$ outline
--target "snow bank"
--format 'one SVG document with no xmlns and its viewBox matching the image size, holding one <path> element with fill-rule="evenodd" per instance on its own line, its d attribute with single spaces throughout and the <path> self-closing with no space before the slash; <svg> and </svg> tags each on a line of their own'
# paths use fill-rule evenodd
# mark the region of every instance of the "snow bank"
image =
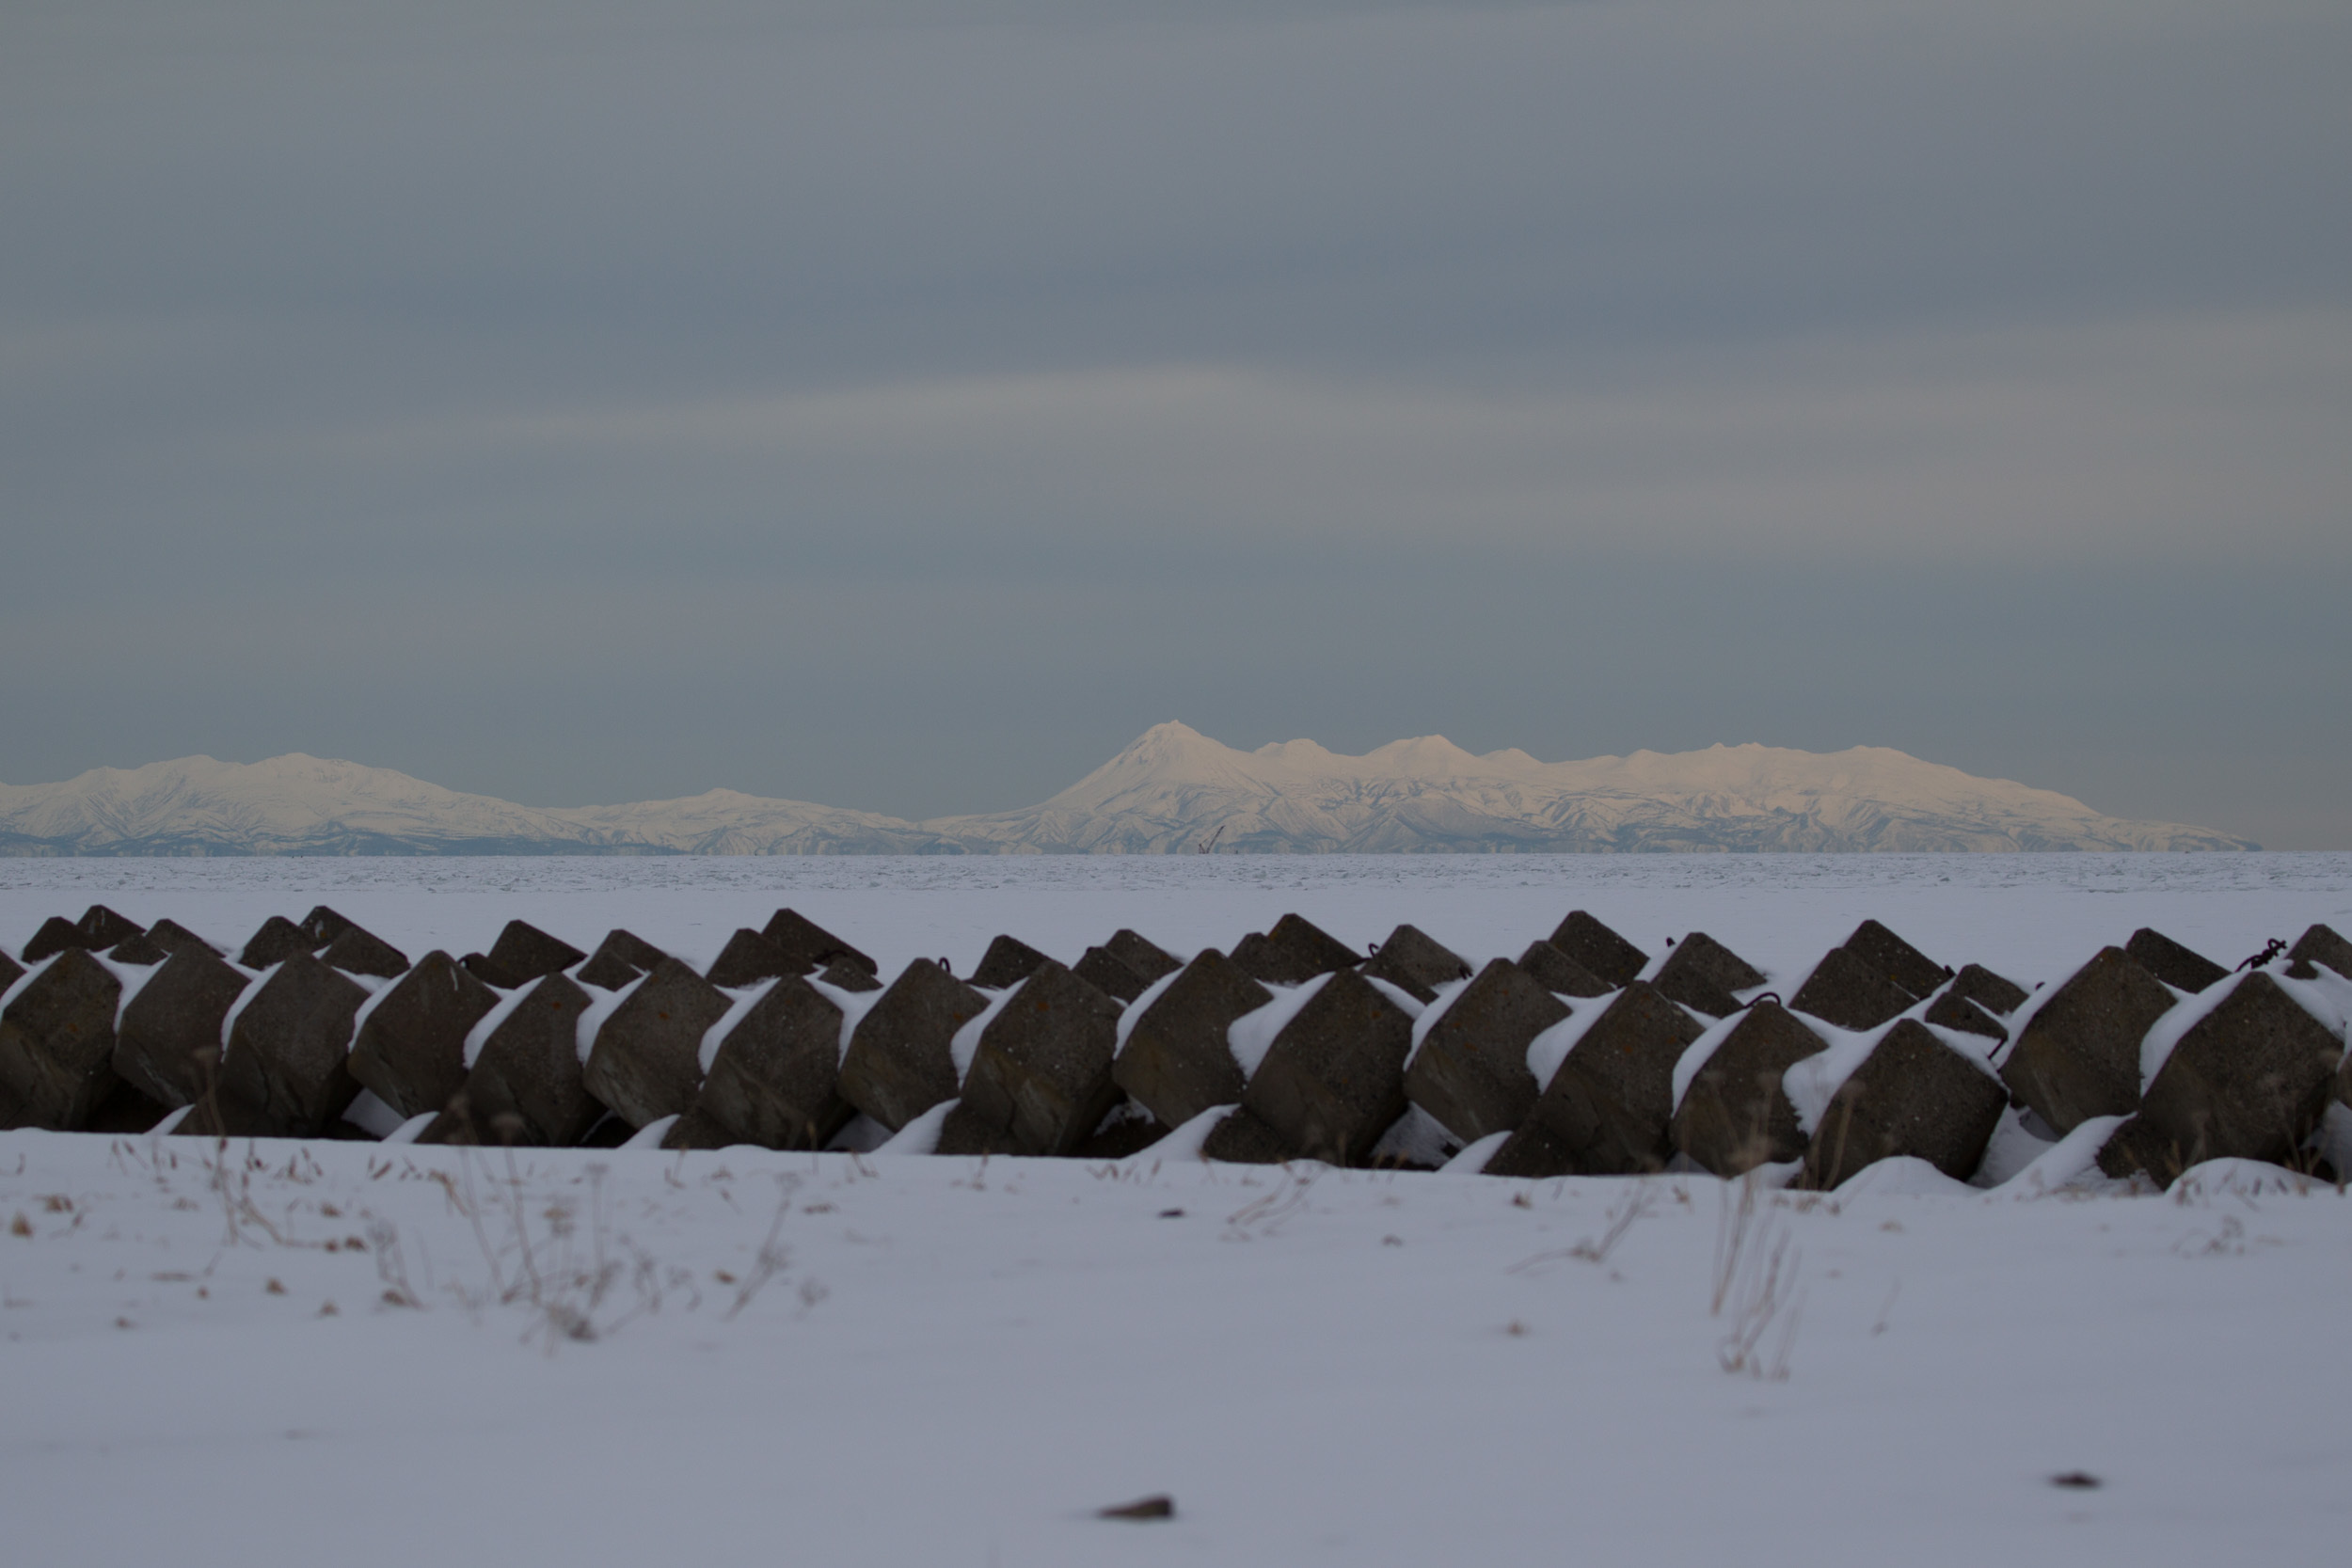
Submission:
<svg viewBox="0 0 2352 1568">
<path fill-rule="evenodd" d="M 2119 1115 L 2088 1118 L 2056 1143 L 2046 1145 L 2042 1154 L 1992 1190 L 1989 1198 L 2032 1198 L 2085 1184 L 2089 1179 L 2106 1180 L 2096 1165 L 2097 1156 L 2115 1132 L 2129 1118 Z"/>
<path fill-rule="evenodd" d="M 2003 1107 L 1978 1167 L 1968 1184 L 1986 1189 L 1997 1188 L 2032 1165 L 2054 1147 L 2053 1140 L 2037 1135 L 2024 1124 L 2019 1110 L 2013 1106 Z"/>
<path fill-rule="evenodd" d="M 2265 1162 L 2239 1158 L 2225 1158 L 2204 1162 L 2183 1173 L 2168 1190 L 2168 1194 L 2183 1203 L 2198 1203 L 2223 1197 L 2244 1199 L 2269 1196 L 2306 1196 L 2316 1192 L 2334 1196 L 2334 1184 L 2318 1181 L 2307 1174 Z"/>
<path fill-rule="evenodd" d="M 1977 1196 L 1974 1188 L 1945 1174 L 1929 1162 L 1914 1156 L 1897 1156 L 1878 1161 L 1863 1168 L 1836 1190 L 1839 1197 L 1874 1196 Z"/>
</svg>

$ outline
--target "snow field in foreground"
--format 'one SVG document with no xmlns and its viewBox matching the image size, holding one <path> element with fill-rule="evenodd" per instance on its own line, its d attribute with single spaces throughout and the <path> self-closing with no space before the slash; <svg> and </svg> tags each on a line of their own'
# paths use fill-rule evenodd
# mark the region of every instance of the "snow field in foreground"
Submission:
<svg viewBox="0 0 2352 1568">
<path fill-rule="evenodd" d="M 1702 1177 L 1552 1181 L 1193 1164 L 544 1150 L 501 1155 L 331 1143 L 203 1146 L 192 1140 L 0 1133 L 1 1515 L 17 1562 L 1295 1564 L 1660 1562 L 2145 1563 L 2329 1560 L 2352 1525 L 2341 1303 L 2352 1297 L 2352 1202 L 2261 1166 L 2210 1167 L 2175 1197 L 1757 1194 L 1740 1271 L 1717 1270 L 1739 1190 Z M 1179 1512 L 1165 1524 L 1104 1522 L 1091 1510 L 1165 1491 Z M 2102 1479 L 2094 1491 L 2050 1484 L 2077 1470 Z M 579 1280 L 612 1264 L 600 1299 Z"/>
</svg>

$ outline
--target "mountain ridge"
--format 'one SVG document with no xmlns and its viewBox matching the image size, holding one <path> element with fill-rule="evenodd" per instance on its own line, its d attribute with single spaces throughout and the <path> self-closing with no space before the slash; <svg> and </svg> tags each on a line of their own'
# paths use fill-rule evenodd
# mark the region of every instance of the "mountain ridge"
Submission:
<svg viewBox="0 0 2352 1568">
<path fill-rule="evenodd" d="M 1213 838 L 1219 851 L 1269 853 L 2152 850 L 2258 848 L 2251 841 L 2186 825 L 2115 818 L 2059 793 L 1982 777 L 1883 747 L 1820 753 L 1755 744 L 1546 763 L 1515 747 L 1477 756 L 1437 736 L 1400 739 L 1356 757 L 1296 739 L 1240 752 L 1175 721 L 1155 725 L 1102 766 L 1034 807 L 918 820 L 718 789 L 680 800 L 584 807 L 532 807 L 444 788 L 390 769 L 294 753 L 246 765 L 192 756 L 130 769 L 99 768 L 54 784 L 0 785 L 0 853 L 11 855 L 1184 853 Z"/>
</svg>

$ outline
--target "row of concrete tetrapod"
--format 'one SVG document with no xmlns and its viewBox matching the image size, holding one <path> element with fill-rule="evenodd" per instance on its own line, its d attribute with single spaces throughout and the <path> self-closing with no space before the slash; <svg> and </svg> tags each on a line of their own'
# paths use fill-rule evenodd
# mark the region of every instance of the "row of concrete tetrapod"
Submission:
<svg viewBox="0 0 2352 1568">
<path fill-rule="evenodd" d="M 885 985 L 873 959 L 789 909 L 733 937 L 705 972 L 621 929 L 589 954 L 517 920 L 485 953 L 406 955 L 327 908 L 268 922 L 231 958 L 169 919 L 145 928 L 103 907 L 47 922 L 14 960 L 0 953 L 0 1126 L 226 1135 L 392 1136 L 427 1142 L 562 1146 L 657 1138 L 666 1148 L 869 1147 L 895 1134 L 902 1150 L 1095 1157 L 1134 1154 L 1187 1124 L 1207 1159 L 1430 1166 L 1481 1145 L 1458 1164 L 1509 1176 L 1640 1174 L 1684 1162 L 1724 1176 L 1789 1163 L 1803 1184 L 1833 1187 L 1878 1160 L 1909 1155 L 1963 1180 L 1977 1172 L 2005 1115 L 2045 1139 L 2108 1117 L 2102 1168 L 2161 1178 L 2221 1155 L 2306 1164 L 2331 1099 L 2352 1104 L 2343 1022 L 2352 998 L 2352 944 L 2322 925 L 2229 971 L 2149 929 L 2039 992 L 1973 964 L 1954 972 L 1867 920 L 1783 1000 L 1761 972 L 1701 931 L 1652 957 L 1581 910 L 1519 955 L 1477 968 L 1410 925 L 1362 956 L 1296 915 L 1186 961 L 1123 929 L 1067 967 L 1009 936 L 996 938 L 970 976 L 918 959 Z"/>
</svg>

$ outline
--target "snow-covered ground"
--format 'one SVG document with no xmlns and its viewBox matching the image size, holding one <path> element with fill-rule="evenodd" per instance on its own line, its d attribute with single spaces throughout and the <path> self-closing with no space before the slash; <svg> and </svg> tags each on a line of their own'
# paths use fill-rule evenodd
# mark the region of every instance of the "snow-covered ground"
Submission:
<svg viewBox="0 0 2352 1568">
<path fill-rule="evenodd" d="M 239 1145 L 0 1133 L 0 1538 L 8 1562 L 1057 1563 L 2194 1563 L 2333 1560 L 2352 1534 L 2343 1303 L 2352 1299 L 2352 1201 L 2261 1167 L 2206 1168 L 2168 1197 L 2019 1182 L 1989 1194 L 1887 1164 L 1834 1197 L 1762 1193 L 1740 1230 L 1738 1188 L 1695 1177 L 1524 1183 L 1470 1176 L 1213 1167 L 1161 1152 L 1122 1164 L 875 1156 L 542 1150 L 504 1157 L 350 1143 Z M 1121 924 L 1177 948 L 1224 942 L 1292 908 L 1359 943 L 1408 918 L 1470 957 L 1516 950 L 1581 905 L 1645 944 L 1700 927 L 1785 977 L 1874 914 L 1947 963 L 1979 959 L 2031 984 L 2149 923 L 2228 963 L 2317 919 L 2352 926 L 2352 856 L 1867 859 L 35 863 L 0 864 L 0 944 L 95 900 L 227 939 L 324 900 L 407 949 L 482 946 L 515 914 L 586 945 L 614 924 L 696 957 L 787 902 L 893 964 L 941 952 L 965 966 L 1003 928 L 1066 958 Z M 1094 1509 L 1168 1494 L 1172 1519 L 1103 1520 Z"/>
</svg>

